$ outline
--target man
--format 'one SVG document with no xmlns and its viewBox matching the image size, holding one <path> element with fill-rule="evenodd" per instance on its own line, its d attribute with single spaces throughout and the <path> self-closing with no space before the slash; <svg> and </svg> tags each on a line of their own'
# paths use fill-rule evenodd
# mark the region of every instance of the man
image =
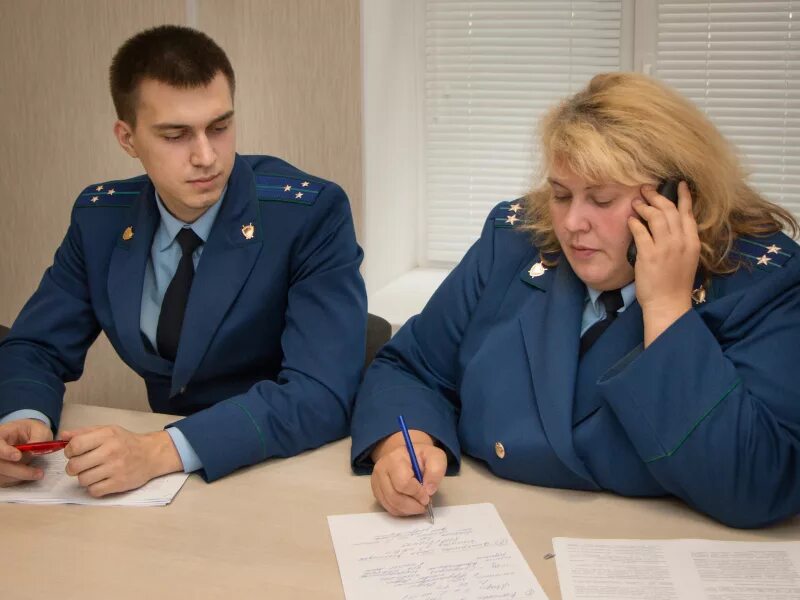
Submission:
<svg viewBox="0 0 800 600">
<path fill-rule="evenodd" d="M 124 43 L 112 61 L 109 81 L 118 119 L 113 130 L 122 149 L 141 162 L 147 175 L 128 180 L 92 184 L 78 196 L 67 233 L 38 289 L 22 311 L 0 348 L 0 486 L 43 477 L 13 445 L 51 439 L 59 421 L 65 383 L 80 377 L 87 350 L 102 329 L 122 359 L 144 379 L 153 410 L 186 416 L 162 431 L 138 435 L 115 425 L 63 432 L 68 471 L 95 497 L 139 487 L 154 477 L 179 470 L 199 472 L 209 481 L 268 457 L 286 457 L 345 436 L 364 355 L 367 298 L 358 269 L 363 255 L 356 242 L 347 195 L 335 184 L 309 176 L 277 158 L 235 155 L 234 72 L 225 54 L 208 36 L 186 27 L 162 26 L 142 32 Z"/>
</svg>

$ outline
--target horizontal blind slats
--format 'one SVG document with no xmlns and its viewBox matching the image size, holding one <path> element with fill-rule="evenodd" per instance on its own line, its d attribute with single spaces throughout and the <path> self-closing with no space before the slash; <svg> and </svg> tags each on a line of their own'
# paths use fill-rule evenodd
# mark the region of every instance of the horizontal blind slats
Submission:
<svg viewBox="0 0 800 600">
<path fill-rule="evenodd" d="M 535 126 L 542 114 L 560 99 L 582 87 L 595 73 L 619 70 L 621 2 L 605 0 L 585 1 L 485 1 L 427 0 L 425 45 L 425 139 L 426 259 L 430 262 L 457 262 L 479 234 L 489 209 L 499 201 L 516 198 L 529 188 L 538 159 L 534 137 Z"/>
<path fill-rule="evenodd" d="M 800 25 L 795 11 L 800 7 L 800 2 L 790 0 L 751 2 L 742 0 L 725 2 L 658 2 L 656 73 L 659 77 L 695 102 L 738 149 L 747 170 L 751 173 L 750 182 L 769 199 L 779 203 L 800 217 Z"/>
</svg>

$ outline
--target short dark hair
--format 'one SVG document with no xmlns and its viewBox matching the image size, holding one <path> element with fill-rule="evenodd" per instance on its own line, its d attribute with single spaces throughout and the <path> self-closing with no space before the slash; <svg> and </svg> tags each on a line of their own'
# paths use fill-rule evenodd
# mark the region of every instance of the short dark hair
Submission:
<svg viewBox="0 0 800 600">
<path fill-rule="evenodd" d="M 208 85 L 219 72 L 223 73 L 227 79 L 233 97 L 235 86 L 235 76 L 230 62 L 224 51 L 206 34 L 186 26 L 164 25 L 145 30 L 128 39 L 117 51 L 112 60 L 109 78 L 112 98 L 119 119 L 135 127 L 137 96 L 140 83 L 149 78 L 178 88 L 192 88 Z"/>
</svg>

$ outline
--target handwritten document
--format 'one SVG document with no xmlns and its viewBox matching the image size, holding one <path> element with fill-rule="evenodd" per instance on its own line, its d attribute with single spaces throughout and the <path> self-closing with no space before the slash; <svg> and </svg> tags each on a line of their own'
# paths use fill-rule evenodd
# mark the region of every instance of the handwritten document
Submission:
<svg viewBox="0 0 800 600">
<path fill-rule="evenodd" d="M 508 533 L 494 506 L 490 503 L 460 506 L 435 507 L 435 524 L 430 524 L 426 517 L 398 518 L 382 513 L 329 516 L 328 520 L 347 600 L 375 599 L 390 600 L 460 600 L 546 599 L 545 594 Z"/>
<path fill-rule="evenodd" d="M 680 600 L 689 598 L 699 600 L 787 600 L 800 598 L 800 542 L 729 542 L 687 539 L 677 540 L 586 540 L 554 537 L 554 548 L 563 600 L 622 600 L 648 598 L 654 600 Z"/>
<path fill-rule="evenodd" d="M 162 506 L 170 503 L 189 476 L 184 473 L 175 473 L 154 479 L 138 489 L 97 499 L 90 496 L 86 490 L 78 484 L 76 477 L 68 476 L 65 472 L 67 460 L 61 451 L 52 454 L 37 456 L 31 464 L 43 468 L 44 476 L 41 480 L 23 483 L 16 486 L 0 489 L 0 502 L 8 502 L 32 504 L 81 504 L 125 506 Z"/>
</svg>

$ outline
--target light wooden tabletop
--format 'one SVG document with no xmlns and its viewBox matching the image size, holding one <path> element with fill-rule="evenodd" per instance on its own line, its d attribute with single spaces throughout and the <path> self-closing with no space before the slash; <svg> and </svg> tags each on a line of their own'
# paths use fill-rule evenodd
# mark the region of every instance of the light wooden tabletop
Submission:
<svg viewBox="0 0 800 600">
<path fill-rule="evenodd" d="M 108 599 L 175 598 L 244 600 L 252 598 L 287 599 L 344 598 L 326 515 L 378 511 L 367 477 L 352 476 L 349 466 L 349 440 L 343 440 L 287 460 L 271 460 L 209 484 L 192 474 L 171 505 L 164 507 L 124 507 L 0 505 L 0 597 L 12 600 L 52 598 Z M 447 478 L 437 496 L 437 504 L 493 503 L 550 600 L 560 599 L 555 561 L 543 558 L 552 549 L 552 537 L 615 538 L 701 538 L 725 540 L 775 541 L 800 540 L 800 517 L 766 530 L 744 531 L 727 528 L 671 499 L 625 499 L 607 494 L 533 487 L 499 479 L 477 462 L 465 460 L 460 476 Z M 116 423 L 135 431 L 152 431 L 175 419 L 171 416 L 78 405 L 66 405 L 62 422 L 65 427 Z"/>
</svg>

